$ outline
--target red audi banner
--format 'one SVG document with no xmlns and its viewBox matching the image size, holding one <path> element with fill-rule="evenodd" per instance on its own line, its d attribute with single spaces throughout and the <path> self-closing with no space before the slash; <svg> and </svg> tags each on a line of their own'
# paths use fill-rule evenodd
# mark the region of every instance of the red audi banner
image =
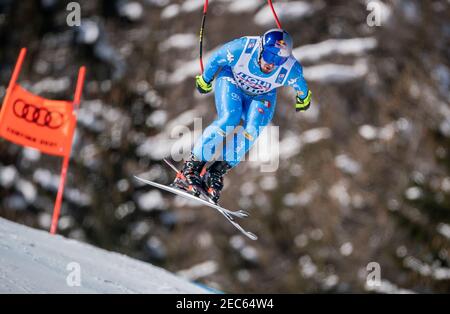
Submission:
<svg viewBox="0 0 450 314">
<path fill-rule="evenodd" d="M 72 142 L 72 137 L 76 123 L 76 117 L 73 110 L 73 103 L 68 101 L 49 100 L 35 95 L 22 88 L 20 85 L 15 85 L 8 99 L 3 103 L 0 121 L 0 136 L 10 141 L 20 145 L 35 148 L 44 153 L 60 156 L 70 155 L 70 151 Z"/>
<path fill-rule="evenodd" d="M 26 53 L 26 49 L 22 48 L 11 78 L 0 112 L 0 136 L 12 142 L 20 145 L 37 149 L 44 153 L 64 157 L 61 173 L 61 177 L 57 196 L 54 208 L 51 229 L 51 234 L 56 232 L 60 209 L 71 150 L 72 142 L 76 124 L 76 108 L 78 108 L 84 83 L 85 68 L 81 67 L 79 72 L 75 94 L 73 101 L 59 100 L 52 100 L 41 97 L 26 90 L 16 83 Z"/>
</svg>

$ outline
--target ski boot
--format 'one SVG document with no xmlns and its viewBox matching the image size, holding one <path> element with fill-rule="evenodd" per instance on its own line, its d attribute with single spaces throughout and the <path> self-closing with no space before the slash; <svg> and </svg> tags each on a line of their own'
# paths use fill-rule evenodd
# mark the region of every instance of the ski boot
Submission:
<svg viewBox="0 0 450 314">
<path fill-rule="evenodd" d="M 200 174 L 202 170 L 206 163 L 202 161 L 197 160 L 192 153 L 190 159 L 185 162 L 182 170 L 178 172 L 176 178 L 170 186 L 186 191 L 191 194 L 198 197 L 200 196 L 200 190 L 198 189 L 202 187 L 202 179 Z"/>
<path fill-rule="evenodd" d="M 211 165 L 209 166 L 205 173 L 203 177 L 203 184 L 204 188 L 207 193 L 209 198 L 216 204 L 219 202 L 220 194 L 223 188 L 223 177 L 232 167 L 228 162 L 224 161 L 216 161 Z"/>
</svg>

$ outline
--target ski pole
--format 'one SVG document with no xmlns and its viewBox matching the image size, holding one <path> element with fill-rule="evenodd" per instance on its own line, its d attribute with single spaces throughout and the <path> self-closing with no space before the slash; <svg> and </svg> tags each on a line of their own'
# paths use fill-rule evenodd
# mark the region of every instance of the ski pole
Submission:
<svg viewBox="0 0 450 314">
<path fill-rule="evenodd" d="M 276 21 L 277 27 L 281 29 L 282 27 L 277 15 L 273 6 L 272 1 L 273 0 L 268 0 L 268 2 L 273 14 Z"/>
<path fill-rule="evenodd" d="M 200 39 L 199 43 L 200 47 L 200 53 L 199 55 L 200 59 L 200 63 L 201 71 L 203 74 L 204 69 L 202 57 L 203 36 L 204 32 L 206 18 L 208 6 L 208 0 L 205 0 L 203 10 L 203 14 L 200 31 Z"/>
</svg>

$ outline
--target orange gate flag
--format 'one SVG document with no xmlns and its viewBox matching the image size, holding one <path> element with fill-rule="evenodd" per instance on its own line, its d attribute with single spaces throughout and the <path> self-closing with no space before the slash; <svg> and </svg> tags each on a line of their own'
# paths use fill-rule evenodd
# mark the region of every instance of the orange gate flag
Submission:
<svg viewBox="0 0 450 314">
<path fill-rule="evenodd" d="M 73 101 L 55 100 L 49 100 L 33 94 L 16 84 L 26 52 L 26 48 L 22 48 L 7 90 L 0 113 L 0 136 L 12 142 L 23 146 L 35 148 L 44 153 L 64 157 L 60 183 L 54 209 L 51 229 L 51 233 L 55 234 L 57 226 L 67 170 L 70 157 L 73 137 L 76 126 L 77 117 L 75 111 L 79 106 L 84 81 L 85 71 L 85 67 L 80 67 L 74 99 Z"/>
</svg>

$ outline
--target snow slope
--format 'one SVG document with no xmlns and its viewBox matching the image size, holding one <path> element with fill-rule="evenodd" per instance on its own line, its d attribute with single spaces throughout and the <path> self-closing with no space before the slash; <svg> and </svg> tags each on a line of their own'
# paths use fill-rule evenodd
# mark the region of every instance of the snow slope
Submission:
<svg viewBox="0 0 450 314">
<path fill-rule="evenodd" d="M 5 220 L 0 217 L 0 293 L 205 293 L 208 292 L 162 269 L 117 253 L 110 252 L 82 243 L 59 236 L 53 236 L 46 232 L 34 229 Z M 80 286 L 75 286 L 79 277 Z M 78 269 L 79 264 L 79 275 L 73 271 Z"/>
</svg>

